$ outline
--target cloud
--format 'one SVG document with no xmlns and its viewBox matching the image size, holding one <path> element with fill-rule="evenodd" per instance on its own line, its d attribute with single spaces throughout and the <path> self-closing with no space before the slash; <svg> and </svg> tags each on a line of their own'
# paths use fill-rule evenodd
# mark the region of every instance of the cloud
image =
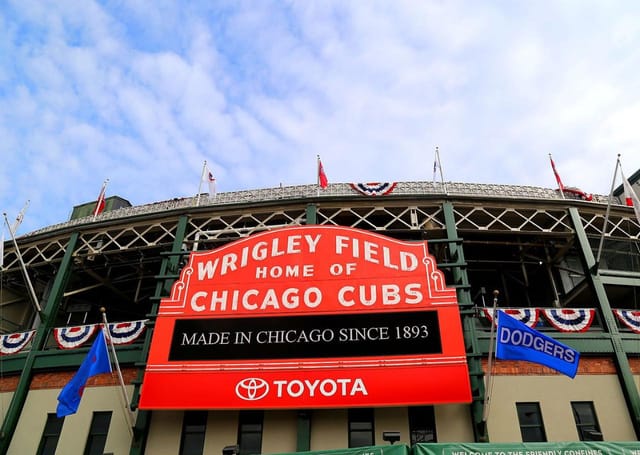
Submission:
<svg viewBox="0 0 640 455">
<path fill-rule="evenodd" d="M 208 161 L 218 180 L 218 191 L 223 191 L 315 182 L 315 156 L 320 154 L 331 182 L 431 180 L 435 146 L 440 147 L 445 179 L 452 181 L 556 186 L 547 158 L 552 153 L 565 183 L 582 187 L 588 192 L 608 193 L 616 155 L 621 152 L 627 176 L 640 167 L 636 121 L 640 104 L 635 73 L 640 59 L 640 6 L 626 2 L 595 3 L 463 2 L 341 2 L 175 2 L 138 0 L 112 3 L 62 1 L 46 6 L 38 2 L 13 1 L 0 7 L 0 152 L 5 164 L 0 170 L 0 204 L 10 215 L 18 212 L 26 198 L 32 201 L 22 232 L 65 220 L 73 206 L 95 199 L 105 177 L 111 179 L 107 194 L 117 194 L 137 204 L 192 195 L 197 191 L 203 159 Z"/>
</svg>

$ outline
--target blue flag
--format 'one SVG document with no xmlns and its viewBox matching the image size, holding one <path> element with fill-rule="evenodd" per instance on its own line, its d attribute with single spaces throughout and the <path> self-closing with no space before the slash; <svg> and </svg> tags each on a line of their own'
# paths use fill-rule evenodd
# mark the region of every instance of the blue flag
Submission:
<svg viewBox="0 0 640 455">
<path fill-rule="evenodd" d="M 73 377 L 64 387 L 58 396 L 57 417 L 63 417 L 77 412 L 86 383 L 89 378 L 95 375 L 112 371 L 108 355 L 106 343 L 104 336 L 103 330 L 100 330 L 94 341 L 92 346 L 77 372 Z"/>
<path fill-rule="evenodd" d="M 544 365 L 568 376 L 574 378 L 576 374 L 580 356 L 579 352 L 531 328 L 504 312 L 500 311 L 498 317 L 497 341 L 496 358 L 506 360 L 523 360 Z"/>
</svg>

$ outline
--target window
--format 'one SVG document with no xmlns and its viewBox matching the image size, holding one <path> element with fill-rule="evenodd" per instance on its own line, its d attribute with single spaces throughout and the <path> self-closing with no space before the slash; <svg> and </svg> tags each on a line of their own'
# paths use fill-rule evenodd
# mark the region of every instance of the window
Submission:
<svg viewBox="0 0 640 455">
<path fill-rule="evenodd" d="M 205 435 L 208 412 L 206 411 L 185 411 L 183 417 L 183 422 L 179 455 L 202 455 L 204 447 Z"/>
<path fill-rule="evenodd" d="M 55 453 L 62 428 L 64 422 L 64 418 L 58 418 L 55 413 L 47 414 L 47 418 L 40 443 L 37 454 L 42 455 L 55 455 Z"/>
<path fill-rule="evenodd" d="M 105 446 L 112 413 L 111 411 L 107 411 L 103 412 L 94 412 L 93 415 L 85 448 L 84 455 L 102 455 L 104 451 Z"/>
<path fill-rule="evenodd" d="M 263 424 L 263 411 L 241 411 L 239 417 L 238 446 L 239 444 L 239 455 L 259 454 L 261 451 Z"/>
<path fill-rule="evenodd" d="M 409 422 L 410 440 L 410 444 L 414 445 L 418 443 L 429 442 L 437 442 L 436 438 L 435 423 L 435 415 L 433 406 L 421 406 L 417 407 L 409 407 L 408 410 Z"/>
<path fill-rule="evenodd" d="M 545 442 L 547 441 L 539 403 L 532 402 L 530 403 L 516 403 L 517 412 L 522 439 L 522 442 Z"/>
<path fill-rule="evenodd" d="M 601 441 L 603 439 L 594 409 L 593 402 L 571 402 L 573 412 L 579 437 L 581 441 Z"/>
<path fill-rule="evenodd" d="M 374 413 L 372 408 L 359 408 L 357 409 L 349 409 L 348 420 L 349 444 L 349 448 L 356 447 L 370 446 L 374 445 Z"/>
</svg>

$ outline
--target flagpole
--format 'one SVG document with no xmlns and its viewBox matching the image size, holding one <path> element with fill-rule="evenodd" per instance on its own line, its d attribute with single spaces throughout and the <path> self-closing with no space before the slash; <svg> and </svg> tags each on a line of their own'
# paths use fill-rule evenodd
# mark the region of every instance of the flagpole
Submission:
<svg viewBox="0 0 640 455">
<path fill-rule="evenodd" d="M 552 158 L 552 154 L 550 152 L 549 155 L 550 161 L 554 175 L 558 184 L 559 189 L 562 199 L 565 199 L 564 190 L 564 185 L 563 185 L 560 177 L 556 169 L 555 164 Z"/>
<path fill-rule="evenodd" d="M 0 237 L 0 273 L 4 268 L 4 250 L 5 236 L 4 229 L 3 227 L 2 232 L 2 233 Z"/>
<path fill-rule="evenodd" d="M 485 395 L 484 399 L 482 421 L 487 422 L 490 404 L 490 395 L 492 387 L 493 379 L 492 373 L 493 363 L 492 361 L 494 353 L 494 328 L 497 323 L 498 316 L 496 311 L 499 291 L 494 289 L 493 294 L 494 296 L 492 310 L 492 318 L 490 332 L 490 339 L 488 360 L 486 381 L 485 388 Z"/>
<path fill-rule="evenodd" d="M 41 314 L 42 310 L 40 306 L 34 289 L 27 271 L 26 266 L 24 262 L 17 243 L 12 229 L 9 223 L 7 218 L 7 214 L 3 212 L 4 220 L 6 225 L 9 230 L 16 254 L 19 261 L 24 278 L 28 288 L 31 299 L 35 307 L 40 318 L 43 319 Z"/>
<path fill-rule="evenodd" d="M 129 424 L 129 431 L 133 437 L 134 416 L 129 406 L 130 401 L 127 393 L 119 363 L 117 357 L 114 344 L 112 340 L 106 315 L 106 309 L 102 306 L 100 310 L 102 314 L 105 333 L 107 337 L 108 344 L 110 345 L 114 364 L 115 364 L 117 373 L 121 388 L 122 396 L 125 401 L 125 409 L 127 417 L 127 421 Z"/>
<path fill-rule="evenodd" d="M 200 180 L 198 190 L 197 198 L 196 202 L 196 206 L 199 206 L 200 198 L 202 183 L 205 177 L 205 174 L 207 165 L 207 161 L 205 159 L 204 162 Z"/>
<path fill-rule="evenodd" d="M 612 181 L 605 214 L 605 218 L 603 228 L 601 235 L 597 252 L 596 259 L 594 267 L 594 271 L 597 272 L 599 266 L 605 234 L 606 234 L 613 194 L 618 169 L 620 166 L 620 153 L 617 156 L 616 164 Z"/>
<path fill-rule="evenodd" d="M 316 186 L 317 190 L 317 197 L 319 197 L 320 193 L 320 167 L 321 159 L 320 161 L 320 156 L 318 153 L 317 158 L 317 170 L 316 172 L 317 182 Z"/>
</svg>

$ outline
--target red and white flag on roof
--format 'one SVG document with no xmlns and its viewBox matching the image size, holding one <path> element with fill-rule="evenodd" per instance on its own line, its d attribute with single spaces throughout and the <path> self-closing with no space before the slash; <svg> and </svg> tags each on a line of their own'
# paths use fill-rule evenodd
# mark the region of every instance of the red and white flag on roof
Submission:
<svg viewBox="0 0 640 455">
<path fill-rule="evenodd" d="M 625 202 L 627 206 L 633 207 L 636 217 L 640 224 L 640 201 L 632 186 L 626 178 L 623 173 L 621 168 L 621 174 L 623 182 Z"/>
<path fill-rule="evenodd" d="M 30 203 L 30 200 L 27 200 L 25 204 L 16 217 L 15 221 L 11 227 L 11 232 L 15 235 L 19 226 L 20 226 L 23 220 L 24 219 L 25 213 Z"/>
<path fill-rule="evenodd" d="M 104 181 L 96 203 L 96 205 L 94 209 L 93 216 L 94 218 L 98 215 L 104 211 L 105 205 L 105 196 L 106 188 L 108 181 L 108 179 Z"/>
<path fill-rule="evenodd" d="M 323 166 L 320 158 L 318 155 L 317 159 L 318 165 L 318 186 L 323 189 L 326 189 L 328 186 L 328 179 L 323 168 Z"/>
<path fill-rule="evenodd" d="M 203 175 L 207 182 L 209 187 L 209 194 L 212 196 L 216 194 L 216 179 L 208 166 L 205 160 L 205 170 L 204 175 Z"/>
<path fill-rule="evenodd" d="M 555 176 L 558 186 L 560 192 L 563 198 L 564 198 L 564 189 L 565 189 L 558 172 L 557 171 L 555 164 L 551 155 L 550 153 L 549 156 L 553 172 Z"/>
</svg>

